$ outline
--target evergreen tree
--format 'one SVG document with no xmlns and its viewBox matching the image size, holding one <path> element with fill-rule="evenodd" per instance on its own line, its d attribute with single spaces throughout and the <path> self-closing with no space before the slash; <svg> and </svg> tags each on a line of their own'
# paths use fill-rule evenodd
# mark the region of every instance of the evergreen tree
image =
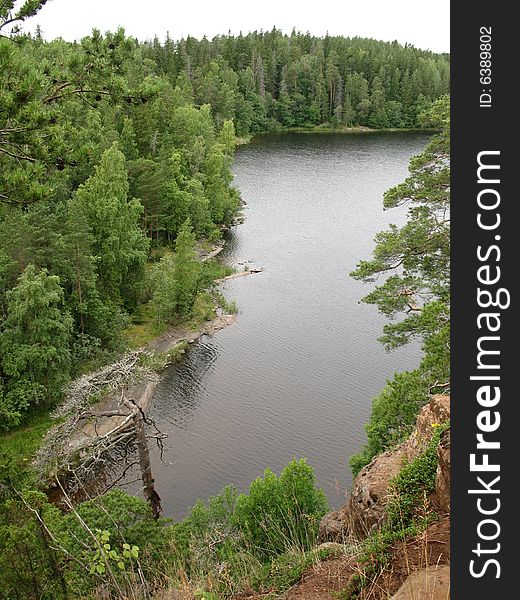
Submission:
<svg viewBox="0 0 520 600">
<path fill-rule="evenodd" d="M 377 305 L 381 312 L 391 318 L 404 313 L 405 317 L 402 321 L 386 325 L 383 341 L 391 348 L 407 342 L 411 337 L 418 336 L 423 339 L 432 333 L 431 329 L 442 328 L 449 320 L 450 246 L 449 223 L 450 180 L 449 157 L 449 98 L 443 96 L 423 118 L 433 126 L 442 127 L 442 132 L 434 138 L 425 151 L 410 162 L 410 175 L 405 182 L 389 190 L 385 196 L 384 207 L 389 208 L 403 205 L 408 206 L 408 220 L 403 227 L 392 226 L 389 230 L 378 234 L 372 260 L 362 261 L 352 274 L 355 278 L 371 282 L 380 274 L 387 275 L 383 283 L 377 286 L 363 301 Z M 435 318 L 427 308 L 430 303 L 436 307 Z"/>
<path fill-rule="evenodd" d="M 442 97 L 422 118 L 424 123 L 442 129 L 441 133 L 434 137 L 425 151 L 410 162 L 410 175 L 406 181 L 388 191 L 385 196 L 385 208 L 408 205 L 408 220 L 401 228 L 394 226 L 376 236 L 376 246 L 371 260 L 361 262 L 351 276 L 366 282 L 373 282 L 380 276 L 384 276 L 383 282 L 364 298 L 365 302 L 376 305 L 383 314 L 392 319 L 403 316 L 402 320 L 385 325 L 382 340 L 387 348 L 395 348 L 415 337 L 422 342 L 424 356 L 418 368 L 413 371 L 397 374 L 373 401 L 371 418 L 367 426 L 367 443 L 361 452 L 352 457 L 350 463 L 355 474 L 376 455 L 403 440 L 411 431 L 416 421 L 416 416 L 431 394 L 449 389 L 450 377 L 450 248 L 449 221 L 450 180 L 449 167 L 449 97 Z"/>
</svg>

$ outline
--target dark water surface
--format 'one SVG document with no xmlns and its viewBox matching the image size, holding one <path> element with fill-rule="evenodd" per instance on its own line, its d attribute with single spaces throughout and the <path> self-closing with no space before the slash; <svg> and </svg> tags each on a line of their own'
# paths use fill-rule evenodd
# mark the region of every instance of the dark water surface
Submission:
<svg viewBox="0 0 520 600">
<path fill-rule="evenodd" d="M 384 322 L 375 308 L 357 303 L 371 288 L 348 277 L 360 258 L 370 258 L 374 234 L 392 222 L 403 223 L 403 210 L 382 211 L 383 192 L 406 177 L 409 158 L 424 148 L 429 137 L 416 133 L 355 135 L 327 134 L 288 134 L 264 136 L 239 149 L 234 166 L 235 182 L 247 204 L 245 223 L 231 230 L 224 256 L 232 266 L 250 261 L 266 271 L 224 283 L 224 296 L 235 300 L 240 310 L 236 323 L 212 337 L 205 337 L 193 347 L 181 363 L 170 368 L 155 393 L 153 415 L 162 430 L 168 432 L 164 466 L 154 451 L 154 472 L 166 515 L 180 518 L 197 499 L 216 494 L 229 482 L 242 490 L 269 465 L 276 473 L 294 457 L 306 457 L 315 470 L 318 481 L 334 507 L 341 505 L 351 480 L 347 457 L 359 450 L 365 440 L 364 425 L 369 418 L 371 399 L 395 371 L 417 366 L 420 353 L 416 345 L 387 354 L 377 340 Z"/>
</svg>

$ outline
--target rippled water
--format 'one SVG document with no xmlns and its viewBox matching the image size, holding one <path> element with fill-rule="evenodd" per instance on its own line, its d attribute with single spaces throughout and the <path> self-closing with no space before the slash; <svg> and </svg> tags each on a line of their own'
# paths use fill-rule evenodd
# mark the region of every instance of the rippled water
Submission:
<svg viewBox="0 0 520 600">
<path fill-rule="evenodd" d="M 371 401 L 394 371 L 416 366 L 420 352 L 416 345 L 388 354 L 377 341 L 384 321 L 374 308 L 358 302 L 371 289 L 347 276 L 359 259 L 370 257 L 374 234 L 391 222 L 402 223 L 404 214 L 401 210 L 382 211 L 383 192 L 406 177 L 409 158 L 423 149 L 429 138 L 422 133 L 396 133 L 363 135 L 291 134 L 264 136 L 239 149 L 234 166 L 235 182 L 247 204 L 245 223 L 233 229 L 228 236 L 225 260 L 241 269 L 247 260 L 266 271 L 227 282 L 222 286 L 227 299 L 235 299 L 240 310 L 236 323 L 212 337 L 204 337 L 179 365 L 169 368 L 154 397 L 153 417 L 168 436 L 163 465 L 154 450 L 154 472 L 166 515 L 182 517 L 198 498 L 208 498 L 230 482 L 242 490 L 268 466 L 277 472 L 294 457 L 307 457 L 333 506 L 340 506 L 351 481 L 348 459 L 365 441 L 364 426 L 369 417 Z"/>
</svg>

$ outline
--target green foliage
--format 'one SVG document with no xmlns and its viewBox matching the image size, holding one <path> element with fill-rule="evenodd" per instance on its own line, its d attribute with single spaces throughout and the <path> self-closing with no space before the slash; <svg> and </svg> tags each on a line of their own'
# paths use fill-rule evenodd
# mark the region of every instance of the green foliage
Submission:
<svg viewBox="0 0 520 600">
<path fill-rule="evenodd" d="M 23 497 L 23 502 L 18 496 L 0 504 L 0 546 L 3 550 L 0 554 L 0 592 L 3 598 L 40 598 L 44 600 L 60 600 L 67 597 L 65 591 L 67 586 L 59 557 L 52 540 L 40 522 L 48 523 L 52 527 L 61 520 L 59 510 L 48 503 L 46 496 L 38 492 L 26 492 Z"/>
<path fill-rule="evenodd" d="M 376 455 L 390 448 L 406 438 L 412 430 L 415 424 L 417 415 L 422 407 L 428 400 L 428 385 L 419 369 L 412 372 L 396 373 L 379 395 L 373 399 L 370 421 L 366 426 L 367 442 L 361 453 L 353 455 L 350 459 L 350 463 L 354 476 Z"/>
<path fill-rule="evenodd" d="M 379 276 L 383 276 L 383 283 L 379 284 L 363 300 L 370 304 L 375 304 L 383 314 L 392 320 L 404 313 L 402 320 L 385 325 L 382 341 L 388 349 L 399 347 L 414 338 L 421 340 L 424 356 L 419 367 L 414 371 L 395 375 L 380 394 L 374 399 L 370 421 L 366 427 L 368 440 L 362 451 L 351 457 L 350 464 L 355 475 L 376 455 L 401 441 L 410 433 L 420 408 L 427 400 L 430 393 L 446 389 L 450 379 L 450 312 L 449 157 L 449 99 L 443 96 L 421 116 L 422 122 L 441 129 L 422 154 L 412 159 L 410 166 L 410 175 L 405 182 L 385 193 L 385 209 L 405 205 L 409 207 L 407 222 L 400 228 L 392 224 L 389 230 L 377 234 L 373 258 L 369 261 L 361 261 L 351 276 L 366 282 L 374 282 Z"/>
<path fill-rule="evenodd" d="M 327 510 L 327 502 L 324 493 L 315 487 L 315 476 L 311 467 L 303 460 L 293 460 L 277 477 L 270 469 L 266 469 L 263 478 L 256 479 L 250 486 L 249 494 L 240 496 L 237 501 L 236 516 L 240 528 L 244 531 L 255 552 L 261 559 L 281 553 L 287 547 L 293 545 L 299 548 L 308 549 L 314 541 L 320 520 Z"/>
<path fill-rule="evenodd" d="M 159 557 L 168 546 L 167 532 L 163 525 L 154 520 L 148 504 L 143 500 L 129 495 L 121 490 L 113 489 L 99 498 L 82 503 L 76 509 L 78 514 L 91 530 L 109 531 L 111 538 L 112 544 L 122 548 L 125 543 L 138 546 L 142 557 Z M 82 553 L 82 541 L 87 542 L 88 534 L 74 514 L 65 514 L 62 519 L 61 526 L 72 535 L 70 550 L 77 553 Z"/>
<path fill-rule="evenodd" d="M 405 182 L 389 190 L 385 195 L 385 208 L 408 205 L 408 220 L 401 228 L 392 225 L 389 230 L 378 233 L 372 260 L 361 262 L 351 276 L 366 282 L 373 282 L 379 275 L 385 275 L 383 282 L 364 298 L 365 302 L 376 305 L 383 314 L 392 319 L 404 313 L 404 319 L 395 324 L 385 325 L 383 341 L 388 348 L 400 346 L 414 336 L 424 340 L 449 322 L 450 246 L 449 225 L 450 178 L 449 163 L 449 131 L 448 100 L 443 96 L 429 112 L 429 122 L 443 126 L 442 132 L 435 137 L 423 153 L 410 162 L 410 175 Z M 435 316 L 427 307 L 430 302 L 436 302 Z"/>
<path fill-rule="evenodd" d="M 424 519 L 428 517 L 422 509 L 427 502 L 427 496 L 434 491 L 437 467 L 438 463 L 437 448 L 441 434 L 450 424 L 439 424 L 425 452 L 403 468 L 390 484 L 389 491 L 391 499 L 385 510 L 387 514 L 387 527 L 391 529 L 408 528 L 419 523 L 424 525 Z"/>
<path fill-rule="evenodd" d="M 73 319 L 67 348 L 69 356 L 59 365 L 65 382 L 67 373 L 75 375 L 104 362 L 124 347 L 122 334 L 130 317 L 150 298 L 145 270 L 149 249 L 173 246 L 187 220 L 191 221 L 194 235 L 219 239 L 219 226 L 232 222 L 239 198 L 231 186 L 231 167 L 235 146 L 234 122 L 225 116 L 232 106 L 231 72 L 217 67 L 206 75 L 206 94 L 223 102 L 217 112 L 203 102 L 198 107 L 190 78 L 176 72 L 178 61 L 149 59 L 148 46 L 126 36 L 122 30 L 102 35 L 97 31 L 73 45 L 61 40 L 44 42 L 40 36 L 9 35 L 9 25 L 18 24 L 46 3 L 32 1 L 21 4 L 3 3 L 0 9 L 0 28 L 6 27 L 0 38 L 0 232 L 0 332 L 7 326 L 8 296 L 29 264 L 58 278 L 64 296 L 60 311 L 64 320 Z M 52 381 L 30 381 L 8 364 L 2 366 L 0 398 L 2 429 L 14 427 L 38 403 L 59 396 Z M 196 299 L 196 267 L 189 256 L 172 277 L 176 290 L 172 299 L 167 289 L 162 296 L 165 303 L 157 320 L 160 326 L 172 318 L 186 318 Z M 220 92 L 211 85 L 212 76 L 222 76 Z M 160 68 L 168 63 L 173 72 L 159 74 Z"/>
<path fill-rule="evenodd" d="M 187 96 L 192 93 L 199 104 L 209 103 L 218 128 L 227 120 L 233 119 L 237 133 L 242 136 L 280 127 L 307 127 L 325 123 L 335 126 L 369 125 L 376 128 L 422 126 L 419 115 L 449 89 L 449 60 L 447 56 L 368 39 L 333 37 L 318 38 L 294 31 L 288 36 L 274 29 L 268 32 L 257 32 L 238 36 L 217 36 L 212 41 L 188 39 L 175 44 L 170 41 L 162 45 L 156 40 L 146 48 L 162 74 L 178 76 L 179 88 L 187 89 L 186 73 L 193 73 Z"/>
<path fill-rule="evenodd" d="M 33 474 L 29 464 L 46 433 L 55 422 L 45 411 L 30 414 L 22 427 L 14 428 L 2 435 L 0 457 L 0 500 L 4 494 L 10 494 L 14 485 L 20 487 L 33 479 Z"/>
<path fill-rule="evenodd" d="M 80 504 L 73 512 L 63 515 L 41 492 L 19 491 L 0 505 L 0 541 L 3 551 L 0 557 L 0 590 L 4 597 L 40 598 L 47 600 L 90 597 L 100 585 L 122 596 L 125 590 L 135 590 L 144 581 L 152 582 L 167 570 L 171 552 L 169 530 L 165 521 L 155 522 L 146 502 L 130 496 L 119 490 L 112 491 L 100 498 Z"/>
<path fill-rule="evenodd" d="M 106 530 L 102 530 L 96 529 L 95 536 L 98 543 L 98 547 L 90 560 L 90 574 L 95 574 L 104 575 L 107 571 L 107 563 L 110 569 L 110 563 L 114 563 L 121 572 L 127 569 L 127 563 L 133 559 L 139 559 L 139 550 L 138 546 L 125 543 L 121 546 L 121 551 L 113 547 L 110 543 L 110 532 Z"/>
<path fill-rule="evenodd" d="M 403 467 L 397 476 L 390 482 L 389 491 L 390 500 L 385 508 L 386 518 L 381 529 L 371 533 L 363 542 L 359 550 L 357 558 L 361 568 L 359 573 L 350 578 L 348 585 L 339 595 L 340 600 L 354 600 L 360 597 L 362 590 L 369 584 L 376 580 L 378 575 L 387 567 L 392 556 L 392 546 L 397 542 L 418 534 L 426 528 L 436 517 L 429 506 L 428 497 L 434 490 L 438 462 L 437 449 L 441 433 L 449 427 L 449 423 L 439 424 L 426 450 L 418 457 Z"/>
<path fill-rule="evenodd" d="M 146 259 L 147 242 L 139 228 L 139 220 L 142 208 L 137 200 L 128 201 L 128 182 L 124 156 L 115 144 L 104 152 L 94 174 L 76 192 L 75 199 L 85 214 L 92 233 L 92 251 L 98 265 L 100 286 L 102 293 L 112 300 L 117 302 L 122 298 L 134 305 L 140 296 L 135 289 L 143 278 Z"/>
<path fill-rule="evenodd" d="M 236 592 L 252 585 L 258 589 L 275 585 L 282 589 L 295 580 L 309 562 L 318 558 L 315 553 L 310 552 L 315 542 L 319 521 L 328 509 L 324 493 L 316 488 L 313 470 L 302 460 L 290 462 L 278 477 L 268 469 L 263 476 L 252 483 L 248 494 L 239 494 L 234 487 L 228 486 L 217 496 L 210 498 L 207 503 L 198 501 L 184 521 L 173 526 L 173 535 L 177 565 L 193 582 L 200 582 L 203 589 L 208 589 L 204 582 L 211 581 L 213 585 L 209 589 L 219 592 Z"/>
<path fill-rule="evenodd" d="M 59 398 L 62 386 L 67 380 L 70 358 L 69 346 L 72 330 L 72 319 L 64 308 L 64 296 L 58 277 L 49 275 L 44 271 L 37 272 L 33 265 L 29 265 L 18 280 L 17 286 L 7 293 L 7 313 L 0 336 L 1 364 L 2 371 L 7 380 L 0 402 L 2 419 L 0 427 L 6 429 L 19 423 L 23 415 L 38 404 L 54 402 Z"/>
<path fill-rule="evenodd" d="M 153 288 L 153 295 L 152 302 L 156 311 L 156 321 L 158 326 L 165 322 L 169 322 L 187 317 L 192 311 L 201 283 L 201 264 L 197 258 L 196 247 L 196 241 L 190 221 L 188 219 L 181 228 L 176 239 L 174 256 L 168 255 L 162 258 L 152 274 Z"/>
</svg>

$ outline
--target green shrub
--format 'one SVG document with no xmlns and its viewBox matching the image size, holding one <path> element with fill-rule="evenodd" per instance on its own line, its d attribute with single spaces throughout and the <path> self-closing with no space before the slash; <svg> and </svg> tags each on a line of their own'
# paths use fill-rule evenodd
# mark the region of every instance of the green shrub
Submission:
<svg viewBox="0 0 520 600">
<path fill-rule="evenodd" d="M 428 401 L 428 385 L 420 369 L 409 372 L 396 373 L 393 378 L 373 401 L 371 417 L 366 427 L 368 441 L 360 453 L 353 455 L 350 459 L 350 463 L 354 476 L 376 455 L 390 448 L 406 438 L 412 430 L 415 424 L 417 416 L 421 408 Z"/>
<path fill-rule="evenodd" d="M 280 582 L 293 580 L 302 569 L 305 552 L 311 548 L 315 540 L 319 521 L 328 508 L 324 493 L 316 488 L 313 469 L 303 460 L 291 462 L 278 477 L 268 469 L 263 476 L 252 483 L 248 494 L 239 495 L 235 487 L 229 486 L 206 502 L 199 500 L 184 521 L 172 526 L 177 571 L 184 573 L 201 588 L 220 593 L 235 593 L 252 586 L 262 586 L 275 571 Z M 273 562 L 283 555 L 277 566 Z"/>
<path fill-rule="evenodd" d="M 155 560 L 162 559 L 169 547 L 167 529 L 165 525 L 167 521 L 154 521 L 149 505 L 145 500 L 132 496 L 119 489 L 114 489 L 99 498 L 82 503 L 76 507 L 77 513 L 92 531 L 98 530 L 110 532 L 112 542 L 120 547 L 125 543 L 138 546 L 143 556 Z M 88 541 L 88 535 L 74 514 L 70 513 L 64 516 L 62 520 L 62 528 L 70 533 L 75 541 L 71 544 L 70 551 L 79 554 L 82 549 L 82 542 Z"/>
<path fill-rule="evenodd" d="M 66 585 L 63 559 L 54 548 L 54 544 L 40 524 L 37 515 L 53 528 L 60 521 L 60 511 L 48 503 L 47 498 L 42 492 L 26 492 L 23 499 L 34 509 L 33 513 L 18 497 L 0 503 L 0 597 L 5 599 L 18 598 L 37 598 L 41 600 L 61 600 L 67 597 L 65 590 Z"/>
<path fill-rule="evenodd" d="M 232 268 L 219 262 L 217 259 L 209 259 L 202 263 L 200 283 L 202 288 L 210 287 L 216 279 L 220 279 L 233 273 L 234 272 Z"/>
<path fill-rule="evenodd" d="M 270 469 L 266 469 L 263 478 L 256 479 L 250 486 L 249 494 L 240 496 L 237 501 L 236 514 L 236 521 L 252 546 L 254 553 L 262 560 L 282 553 L 292 547 L 307 549 L 314 543 L 320 520 L 327 511 L 328 505 L 324 493 L 317 488 L 314 472 L 304 459 L 292 461 L 277 477 Z"/>
<path fill-rule="evenodd" d="M 423 519 L 425 515 L 421 510 L 424 506 L 426 497 L 434 491 L 437 466 L 438 465 L 437 448 L 441 433 L 446 429 L 447 424 L 438 427 L 425 452 L 410 463 L 403 467 L 399 473 L 391 482 L 389 490 L 391 494 L 391 499 L 386 508 L 388 519 L 386 527 L 392 530 L 403 529 L 415 525 L 415 521 Z"/>
<path fill-rule="evenodd" d="M 437 516 L 428 506 L 427 497 L 435 488 L 435 479 L 438 462 L 437 451 L 440 435 L 450 425 L 444 424 L 438 427 L 425 452 L 410 463 L 404 466 L 399 473 L 390 483 L 389 491 L 392 496 L 385 509 L 387 518 L 381 529 L 372 533 L 364 540 L 357 558 L 361 567 L 360 572 L 351 578 L 347 586 L 339 595 L 340 600 L 354 600 L 358 598 L 361 591 L 377 577 L 379 573 L 387 567 L 391 558 L 392 545 L 398 540 L 404 540 L 423 531 Z"/>
</svg>

